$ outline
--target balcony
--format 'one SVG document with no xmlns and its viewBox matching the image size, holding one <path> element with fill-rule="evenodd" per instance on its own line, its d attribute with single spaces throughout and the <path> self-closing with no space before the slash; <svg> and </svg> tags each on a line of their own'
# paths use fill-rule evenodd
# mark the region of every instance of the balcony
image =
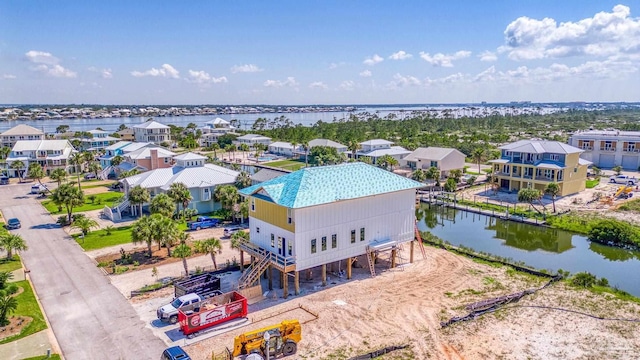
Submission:
<svg viewBox="0 0 640 360">
<path fill-rule="evenodd" d="M 602 147 L 601 146 L 600 151 L 611 152 L 615 152 L 616 150 L 616 148 L 614 147 Z"/>
<path fill-rule="evenodd" d="M 625 148 L 624 147 L 623 152 L 628 153 L 640 153 L 640 149 L 638 148 L 633 147 L 635 148 L 628 147 L 630 148 Z"/>
</svg>

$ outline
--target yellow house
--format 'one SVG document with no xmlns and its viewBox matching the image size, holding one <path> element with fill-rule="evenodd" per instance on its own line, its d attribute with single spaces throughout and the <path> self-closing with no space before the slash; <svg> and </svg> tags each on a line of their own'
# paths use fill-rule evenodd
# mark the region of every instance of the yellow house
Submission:
<svg viewBox="0 0 640 360">
<path fill-rule="evenodd" d="M 493 164 L 494 179 L 502 189 L 516 192 L 522 188 L 533 188 L 543 191 L 549 183 L 554 182 L 558 184 L 560 188 L 559 196 L 564 196 L 576 193 L 584 190 L 586 185 L 587 167 L 592 163 L 580 158 L 581 149 L 556 141 L 534 140 L 521 140 L 500 147 L 501 153 L 501 158 L 488 161 Z"/>
</svg>

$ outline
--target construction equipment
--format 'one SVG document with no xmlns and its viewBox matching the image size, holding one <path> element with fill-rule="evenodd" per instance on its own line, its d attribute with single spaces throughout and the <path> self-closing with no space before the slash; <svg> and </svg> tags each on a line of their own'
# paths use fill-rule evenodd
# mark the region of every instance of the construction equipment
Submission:
<svg viewBox="0 0 640 360">
<path fill-rule="evenodd" d="M 242 334 L 234 338 L 234 348 L 231 354 L 233 358 L 243 355 L 254 354 L 258 356 L 265 357 L 268 350 L 269 352 L 269 357 L 273 359 L 279 356 L 289 356 L 297 353 L 297 345 L 301 340 L 301 326 L 298 320 L 286 320 L 278 324 Z M 268 343 L 265 339 L 265 333 L 269 332 Z"/>
<path fill-rule="evenodd" d="M 632 186 L 620 186 L 616 192 L 614 196 L 614 198 L 622 197 L 623 198 L 628 198 L 632 196 L 633 188 Z"/>
</svg>

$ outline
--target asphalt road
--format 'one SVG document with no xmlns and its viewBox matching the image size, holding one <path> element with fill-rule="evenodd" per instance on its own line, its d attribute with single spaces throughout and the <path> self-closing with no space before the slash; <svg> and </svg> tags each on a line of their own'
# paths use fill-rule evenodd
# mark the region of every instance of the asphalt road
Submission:
<svg viewBox="0 0 640 360">
<path fill-rule="evenodd" d="M 67 360 L 108 359 L 159 359 L 166 345 L 148 329 L 131 306 L 75 242 L 60 228 L 55 224 L 51 217 L 35 198 L 35 195 L 28 195 L 31 184 L 0 186 L 0 207 L 6 219 L 16 217 L 21 220 L 22 228 L 14 231 L 25 239 L 30 249 L 20 254 L 26 266 L 30 271 L 30 276 L 64 355 Z"/>
</svg>

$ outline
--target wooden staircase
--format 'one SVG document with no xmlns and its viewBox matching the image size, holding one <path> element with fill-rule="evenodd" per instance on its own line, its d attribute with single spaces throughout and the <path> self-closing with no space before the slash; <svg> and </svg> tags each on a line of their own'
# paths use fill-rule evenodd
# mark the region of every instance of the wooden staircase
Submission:
<svg viewBox="0 0 640 360">
<path fill-rule="evenodd" d="M 371 251 L 373 250 L 368 246 L 367 245 L 367 250 L 366 255 L 372 277 L 374 277 L 376 276 L 374 259 L 373 258 L 374 253 L 375 255 L 375 251 Z"/>
<path fill-rule="evenodd" d="M 425 259 L 427 258 L 426 253 L 425 247 L 424 247 L 422 239 L 418 228 L 417 223 L 415 225 L 415 241 L 419 242 L 418 243 L 418 246 L 420 249 L 424 260 Z"/>
<path fill-rule="evenodd" d="M 260 258 L 259 261 L 255 262 L 252 266 L 243 273 L 239 280 L 238 289 L 243 289 L 249 287 L 255 283 L 259 278 L 262 273 L 266 270 L 270 263 L 270 257 L 268 252 L 264 257 Z"/>
</svg>

